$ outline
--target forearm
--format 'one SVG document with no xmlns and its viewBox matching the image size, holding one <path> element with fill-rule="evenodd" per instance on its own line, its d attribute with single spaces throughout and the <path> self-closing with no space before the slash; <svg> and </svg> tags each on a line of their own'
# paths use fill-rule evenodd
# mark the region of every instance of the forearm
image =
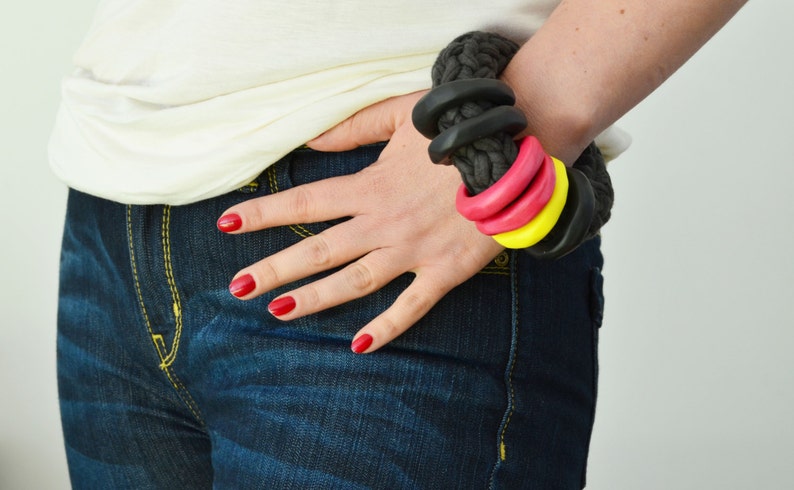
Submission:
<svg viewBox="0 0 794 490">
<path fill-rule="evenodd" d="M 527 132 L 538 137 L 548 152 L 567 162 L 572 162 L 590 141 L 653 91 L 688 59 L 736 13 L 746 0 L 671 0 L 661 1 L 631 0 L 564 0 L 545 24 L 519 51 L 505 70 L 501 77 L 516 90 L 518 107 L 524 111 L 529 121 Z"/>
</svg>

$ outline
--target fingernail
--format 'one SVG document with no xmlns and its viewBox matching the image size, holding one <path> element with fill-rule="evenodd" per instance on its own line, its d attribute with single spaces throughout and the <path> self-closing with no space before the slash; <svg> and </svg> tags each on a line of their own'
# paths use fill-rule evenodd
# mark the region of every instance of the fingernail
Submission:
<svg viewBox="0 0 794 490">
<path fill-rule="evenodd" d="M 268 309 L 271 314 L 277 317 L 282 316 L 288 313 L 294 309 L 296 305 L 295 299 L 290 296 L 286 296 L 274 300 L 268 305 Z"/>
<path fill-rule="evenodd" d="M 217 227 L 220 231 L 225 232 L 230 232 L 235 231 L 241 228 L 242 224 L 242 220 L 240 216 L 236 213 L 232 213 L 220 217 L 217 222 Z"/>
<path fill-rule="evenodd" d="M 254 290 L 256 286 L 256 284 L 253 278 L 249 273 L 232 281 L 229 287 L 229 292 L 236 297 L 242 297 L 248 294 Z"/>
<path fill-rule="evenodd" d="M 352 342 L 351 348 L 354 353 L 360 354 L 367 350 L 371 345 L 373 341 L 373 337 L 368 334 L 363 334 L 358 337 Z"/>
</svg>

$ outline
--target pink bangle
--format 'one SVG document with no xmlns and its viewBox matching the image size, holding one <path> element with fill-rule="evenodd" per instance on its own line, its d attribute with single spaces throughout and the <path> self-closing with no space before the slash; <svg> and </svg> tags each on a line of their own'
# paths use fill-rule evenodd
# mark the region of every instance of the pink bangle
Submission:
<svg viewBox="0 0 794 490">
<path fill-rule="evenodd" d="M 532 180 L 543 162 L 545 154 L 538 140 L 532 136 L 528 136 L 521 141 L 518 154 L 515 161 L 504 175 L 489 188 L 474 196 L 470 196 L 464 184 L 460 186 L 456 198 L 456 206 L 459 213 L 470 221 L 478 221 L 493 215 L 500 211 L 521 195 Z"/>
<path fill-rule="evenodd" d="M 552 158 L 546 155 L 541 167 L 525 192 L 517 199 L 500 212 L 476 222 L 476 226 L 481 233 L 488 235 L 494 235 L 518 229 L 530 222 L 543 208 L 548 202 L 555 188 L 556 182 L 556 172 Z"/>
</svg>

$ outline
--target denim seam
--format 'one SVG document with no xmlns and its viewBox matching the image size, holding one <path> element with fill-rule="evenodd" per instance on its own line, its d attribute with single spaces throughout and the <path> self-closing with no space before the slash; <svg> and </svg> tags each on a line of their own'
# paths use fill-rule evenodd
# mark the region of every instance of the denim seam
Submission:
<svg viewBox="0 0 794 490">
<path fill-rule="evenodd" d="M 495 483 L 496 473 L 502 463 L 506 461 L 507 457 L 507 447 L 505 441 L 505 436 L 515 411 L 515 390 L 513 382 L 513 376 L 517 360 L 518 330 L 518 311 L 517 276 L 515 255 L 513 255 L 513 260 L 510 260 L 511 290 L 512 308 L 511 329 L 511 342 L 509 355 L 507 360 L 505 376 L 506 394 L 507 392 L 506 402 L 507 404 L 503 418 L 499 428 L 497 453 L 498 455 L 497 460 L 494 464 L 489 481 L 489 489 L 495 488 Z"/>
<path fill-rule="evenodd" d="M 267 170 L 267 176 L 270 189 L 271 193 L 276 193 L 280 192 L 276 176 L 275 165 L 271 165 Z M 288 225 L 288 227 L 301 238 L 306 238 L 315 234 L 301 225 L 297 224 Z"/>
<path fill-rule="evenodd" d="M 161 369 L 171 366 L 175 360 L 180 342 L 183 324 L 181 304 L 180 296 L 176 287 L 173 271 L 171 256 L 170 225 L 170 206 L 165 205 L 163 209 L 162 227 L 161 228 L 162 233 L 161 238 L 163 250 L 164 262 L 166 278 L 171 294 L 175 326 L 175 331 L 171 349 L 167 356 L 162 357 Z"/>
<path fill-rule="evenodd" d="M 158 338 L 162 344 L 162 336 L 153 333 L 151 323 L 145 305 L 137 269 L 137 262 L 135 257 L 133 240 L 132 223 L 132 205 L 127 205 L 127 230 L 129 251 L 133 276 L 137 297 L 144 321 L 157 354 L 161 361 L 159 367 L 165 374 L 177 394 L 195 418 L 203 425 L 205 425 L 204 421 L 198 410 L 197 404 L 181 381 L 171 369 L 169 364 L 165 364 Z"/>
</svg>

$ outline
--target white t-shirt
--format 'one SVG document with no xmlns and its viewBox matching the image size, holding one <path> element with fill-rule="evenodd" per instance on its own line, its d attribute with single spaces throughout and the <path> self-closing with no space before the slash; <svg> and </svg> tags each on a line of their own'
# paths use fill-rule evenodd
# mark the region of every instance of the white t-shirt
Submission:
<svg viewBox="0 0 794 490">
<path fill-rule="evenodd" d="M 312 1 L 304 0 L 102 0 L 90 31 L 73 59 L 77 70 L 63 81 L 62 100 L 50 142 L 50 163 L 56 175 L 73 188 L 104 198 L 131 204 L 184 204 L 219 195 L 243 186 L 284 155 L 363 108 L 386 98 L 428 88 L 431 82 L 429 71 L 439 51 L 458 35 L 471 30 L 490 30 L 523 43 L 545 20 L 560 0 L 389 1 L 367 0 Z M 624 143 L 606 140 L 605 144 L 619 149 Z"/>
</svg>

